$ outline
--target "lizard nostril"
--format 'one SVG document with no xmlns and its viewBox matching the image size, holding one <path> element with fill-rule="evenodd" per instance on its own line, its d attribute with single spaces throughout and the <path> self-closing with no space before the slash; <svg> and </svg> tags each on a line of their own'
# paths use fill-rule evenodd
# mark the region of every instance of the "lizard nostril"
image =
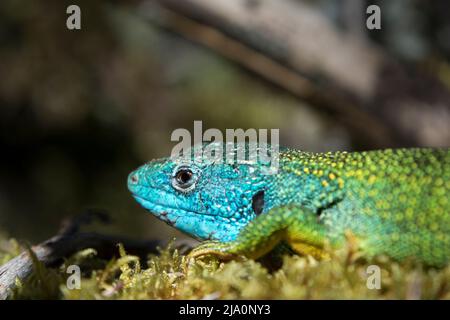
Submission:
<svg viewBox="0 0 450 320">
<path fill-rule="evenodd" d="M 131 183 L 136 184 L 138 183 L 138 176 L 135 174 L 133 174 L 130 178 Z"/>
</svg>

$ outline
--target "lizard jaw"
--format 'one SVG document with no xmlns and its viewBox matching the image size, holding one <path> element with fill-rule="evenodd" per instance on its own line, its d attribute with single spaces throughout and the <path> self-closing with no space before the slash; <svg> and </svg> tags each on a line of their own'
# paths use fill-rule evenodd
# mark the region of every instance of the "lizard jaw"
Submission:
<svg viewBox="0 0 450 320">
<path fill-rule="evenodd" d="M 137 195 L 133 194 L 133 196 L 142 207 L 149 211 L 162 221 L 199 240 L 207 240 L 230 241 L 234 240 L 240 230 L 239 224 L 227 218 L 215 215 L 207 214 L 186 210 L 185 209 L 156 202 L 151 201 Z"/>
</svg>

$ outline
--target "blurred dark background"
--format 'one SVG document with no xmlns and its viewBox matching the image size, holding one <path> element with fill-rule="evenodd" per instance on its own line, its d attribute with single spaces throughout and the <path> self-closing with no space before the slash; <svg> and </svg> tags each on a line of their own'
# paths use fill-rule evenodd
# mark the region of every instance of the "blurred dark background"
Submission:
<svg viewBox="0 0 450 320">
<path fill-rule="evenodd" d="M 109 211 L 115 222 L 106 231 L 138 237 L 155 238 L 178 234 L 139 207 L 126 190 L 126 178 L 130 171 L 147 160 L 168 155 L 174 143 L 170 141 L 170 133 L 177 128 L 193 129 L 193 120 L 202 120 L 205 128 L 280 128 L 281 144 L 312 151 L 369 149 L 382 146 L 448 145 L 448 117 L 449 103 L 444 92 L 438 103 L 443 107 L 426 115 L 426 130 L 423 139 L 399 139 L 399 143 L 367 140 L 351 127 L 360 120 L 345 122 L 328 109 L 314 103 L 314 99 L 304 99 L 225 57 L 221 53 L 186 39 L 180 32 L 161 23 L 158 9 L 153 2 L 150 7 L 143 6 L 143 1 L 1 0 L 0 8 L 0 235 L 36 242 L 53 235 L 64 217 L 82 212 L 85 208 L 101 208 Z M 341 1 L 296 1 L 312 8 L 338 30 L 372 44 L 409 72 L 425 74 L 420 89 L 435 97 L 434 90 L 437 82 L 440 94 L 450 87 L 450 6 L 447 0 Z M 365 27 L 365 8 L 372 3 L 378 3 L 382 9 L 382 29 L 369 32 Z M 66 28 L 66 9 L 69 4 L 79 4 L 82 12 L 82 30 L 71 31 Z M 394 118 L 400 123 L 415 124 L 406 108 L 401 117 Z M 388 84 L 390 90 L 400 90 L 401 82 Z M 394 121 L 380 113 L 380 123 Z M 320 85 L 328 79 L 313 78 L 313 83 Z M 150 15 L 142 15 L 143 9 L 152 11 Z M 408 138 L 408 130 L 397 136 Z M 358 65 L 347 73 L 358 72 Z M 329 47 L 329 56 L 336 53 Z"/>
</svg>

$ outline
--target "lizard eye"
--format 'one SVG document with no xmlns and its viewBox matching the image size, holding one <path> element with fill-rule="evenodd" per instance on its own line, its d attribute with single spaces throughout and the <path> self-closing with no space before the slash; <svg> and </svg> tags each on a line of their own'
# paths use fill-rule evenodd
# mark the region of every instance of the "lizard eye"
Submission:
<svg viewBox="0 0 450 320">
<path fill-rule="evenodd" d="M 185 192 L 191 190 L 195 185 L 196 180 L 193 171 L 189 168 L 185 166 L 184 166 L 177 168 L 174 173 L 172 180 L 172 186 L 177 190 Z"/>
</svg>

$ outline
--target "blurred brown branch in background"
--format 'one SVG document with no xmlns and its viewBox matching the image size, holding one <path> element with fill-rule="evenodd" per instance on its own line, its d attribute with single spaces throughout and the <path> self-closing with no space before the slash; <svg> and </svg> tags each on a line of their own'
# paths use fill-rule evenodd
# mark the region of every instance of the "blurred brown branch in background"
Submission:
<svg viewBox="0 0 450 320">
<path fill-rule="evenodd" d="M 430 75 L 421 73 L 417 70 L 409 70 L 397 62 L 379 47 L 364 38 L 338 29 L 322 13 L 299 1 L 249 0 L 244 1 L 172 0 L 156 0 L 162 7 L 155 6 L 155 1 L 146 1 L 141 4 L 140 13 L 151 21 L 211 49 L 311 104 L 332 114 L 365 142 L 366 148 L 410 146 L 445 146 L 450 142 L 450 93 L 439 81 Z"/>
</svg>

